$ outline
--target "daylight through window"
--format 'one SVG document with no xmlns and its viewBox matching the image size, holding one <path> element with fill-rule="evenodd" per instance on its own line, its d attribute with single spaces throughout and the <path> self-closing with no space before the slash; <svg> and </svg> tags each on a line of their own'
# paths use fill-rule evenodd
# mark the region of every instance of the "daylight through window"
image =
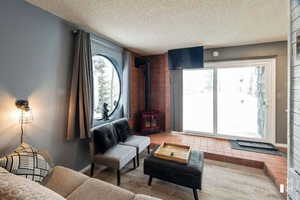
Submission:
<svg viewBox="0 0 300 200">
<path fill-rule="evenodd" d="M 114 65 L 109 59 L 104 56 L 99 55 L 95 55 L 92 59 L 93 59 L 93 73 L 94 81 L 93 79 L 94 87 L 94 119 L 103 119 L 102 113 L 103 113 L 104 104 L 106 103 L 109 111 L 107 114 L 112 115 L 118 104 L 120 97 L 120 81 L 119 76 Z"/>
</svg>

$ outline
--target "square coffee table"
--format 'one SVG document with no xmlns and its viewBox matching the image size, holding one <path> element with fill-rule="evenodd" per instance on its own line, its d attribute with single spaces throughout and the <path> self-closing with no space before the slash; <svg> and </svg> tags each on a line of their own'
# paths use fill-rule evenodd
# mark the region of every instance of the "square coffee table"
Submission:
<svg viewBox="0 0 300 200">
<path fill-rule="evenodd" d="M 153 153 L 158 147 L 152 152 L 152 153 L 145 158 L 144 163 L 144 174 L 149 175 L 149 180 L 148 185 L 151 185 L 152 178 L 156 178 L 173 183 L 179 185 L 191 188 L 193 189 L 194 196 L 195 200 L 199 200 L 198 199 L 197 189 L 202 190 L 202 177 L 204 162 L 204 156 L 203 152 L 192 150 L 190 156 L 189 160 L 187 164 L 180 163 L 178 162 L 161 159 L 154 156 Z"/>
</svg>

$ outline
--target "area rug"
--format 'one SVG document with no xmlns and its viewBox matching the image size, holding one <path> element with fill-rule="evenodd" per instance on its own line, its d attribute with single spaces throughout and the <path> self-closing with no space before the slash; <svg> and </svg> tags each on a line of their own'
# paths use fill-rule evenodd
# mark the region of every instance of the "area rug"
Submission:
<svg viewBox="0 0 300 200">
<path fill-rule="evenodd" d="M 231 140 L 229 141 L 232 149 L 242 150 L 245 151 L 249 151 L 259 153 L 269 154 L 273 155 L 284 156 L 284 153 L 283 153 L 279 151 L 274 149 L 258 148 L 246 146 L 242 146 L 239 144 L 239 140 Z"/>
<path fill-rule="evenodd" d="M 275 186 L 262 170 L 233 164 L 209 160 L 205 160 L 203 183 L 203 187 L 202 191 L 198 191 L 199 200 L 280 200 L 281 196 Z M 152 186 L 147 186 L 148 176 L 143 174 L 143 159 L 140 160 L 141 164 L 136 170 L 131 170 L 133 164 L 127 165 L 127 170 L 125 169 L 121 176 L 121 187 L 133 192 L 141 194 L 145 194 L 166 200 L 193 200 L 193 193 L 191 189 L 183 187 L 170 183 L 156 179 L 153 179 Z M 94 178 L 97 178 L 116 185 L 116 172 L 110 169 L 104 169 L 100 170 L 98 169 L 95 174 Z"/>
</svg>

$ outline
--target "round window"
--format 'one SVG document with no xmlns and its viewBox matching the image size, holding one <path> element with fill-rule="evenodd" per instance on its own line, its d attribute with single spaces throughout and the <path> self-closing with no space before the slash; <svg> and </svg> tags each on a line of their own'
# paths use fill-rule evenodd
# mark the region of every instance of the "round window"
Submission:
<svg viewBox="0 0 300 200">
<path fill-rule="evenodd" d="M 120 97 L 120 86 L 121 84 L 119 76 L 115 66 L 109 59 L 104 56 L 98 55 L 92 56 L 93 66 L 93 73 L 94 95 L 94 119 L 103 119 L 103 112 L 108 112 L 108 116 L 112 115 L 118 105 Z"/>
</svg>

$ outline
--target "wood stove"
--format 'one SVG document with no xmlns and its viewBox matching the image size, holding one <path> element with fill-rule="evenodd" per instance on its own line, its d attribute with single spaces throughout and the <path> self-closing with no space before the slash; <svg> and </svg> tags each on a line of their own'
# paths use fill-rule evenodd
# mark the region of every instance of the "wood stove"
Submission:
<svg viewBox="0 0 300 200">
<path fill-rule="evenodd" d="M 145 79 L 145 111 L 142 112 L 140 118 L 140 130 L 143 134 L 147 134 L 151 133 L 160 132 L 160 115 L 159 111 L 151 110 L 151 99 L 150 101 L 151 93 L 151 88 L 150 65 L 150 61 L 149 59 L 141 58 L 141 57 L 135 59 L 135 66 L 138 67 L 143 67 Z"/>
<path fill-rule="evenodd" d="M 146 111 L 141 113 L 141 132 L 144 134 L 148 134 L 153 133 L 160 132 L 160 113 L 157 111 Z"/>
</svg>

